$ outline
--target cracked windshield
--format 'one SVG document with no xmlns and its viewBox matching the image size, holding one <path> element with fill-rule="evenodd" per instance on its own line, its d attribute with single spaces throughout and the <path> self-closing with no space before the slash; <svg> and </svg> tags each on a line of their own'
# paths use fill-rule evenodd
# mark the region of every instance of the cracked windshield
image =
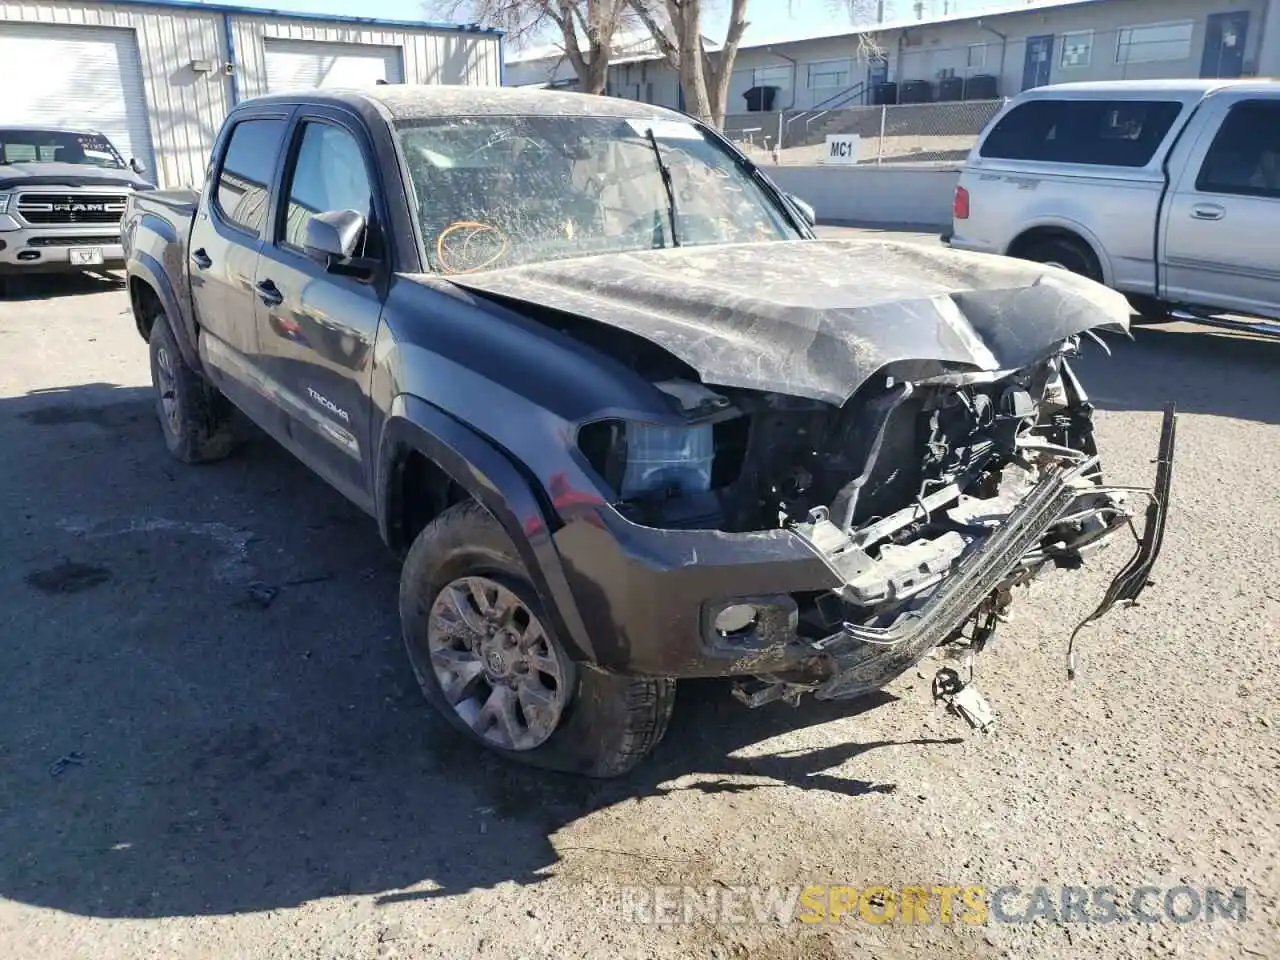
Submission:
<svg viewBox="0 0 1280 960">
<path fill-rule="evenodd" d="M 764 242 L 798 238 L 799 234 L 766 193 L 732 157 L 689 122 L 639 119 L 539 117 L 474 117 L 405 125 L 398 130 L 415 190 L 426 255 L 433 268 L 448 275 L 600 253 L 627 252 L 674 246 Z"/>
</svg>

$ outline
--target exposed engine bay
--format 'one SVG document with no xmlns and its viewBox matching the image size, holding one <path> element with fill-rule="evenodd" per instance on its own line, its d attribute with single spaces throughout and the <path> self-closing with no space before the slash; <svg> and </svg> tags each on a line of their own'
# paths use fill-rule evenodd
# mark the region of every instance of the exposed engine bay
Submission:
<svg viewBox="0 0 1280 960">
<path fill-rule="evenodd" d="M 1174 439 L 1173 408 L 1166 410 L 1155 489 L 1106 486 L 1092 432 L 1092 405 L 1068 361 L 1097 328 L 1127 333 L 1129 305 L 1115 292 L 1067 272 L 1005 258 L 854 240 L 777 245 L 765 261 L 751 245 L 669 250 L 533 265 L 457 278 L 456 282 L 613 358 L 662 392 L 669 418 L 598 419 L 579 426 L 576 445 L 615 496 L 612 504 L 631 523 L 656 529 L 734 534 L 785 530 L 800 538 L 825 569 L 828 588 L 705 602 L 701 642 L 714 656 L 741 652 L 729 673 L 753 672 L 762 686 L 740 694 L 751 705 L 810 692 L 821 698 L 848 698 L 878 688 L 941 644 L 967 643 L 974 652 L 989 641 L 1018 587 L 1052 564 L 1066 568 L 1128 529 L 1139 545 L 1087 622 L 1141 593 L 1159 549 L 1168 502 Z M 954 706 L 963 698 L 964 682 L 949 678 L 937 693 Z"/>
<path fill-rule="evenodd" d="M 690 380 L 665 380 L 656 384 L 688 418 L 689 432 L 635 437 L 635 425 L 605 421 L 590 425 L 579 439 L 586 454 L 624 497 L 619 507 L 631 521 L 648 526 L 737 532 L 782 528 L 804 537 L 844 579 L 843 589 L 815 595 L 796 609 L 796 633 L 820 650 L 849 638 L 866 644 L 903 642 L 874 636 L 912 622 L 960 565 L 990 546 L 992 538 L 1051 476 L 1058 485 L 1053 514 L 1042 516 L 1042 528 L 980 592 L 972 609 L 911 652 L 958 640 L 979 649 L 992 637 L 1016 586 L 1030 581 L 1048 564 L 1071 568 L 1126 529 L 1153 498 L 1147 489 L 1104 486 L 1092 430 L 1092 407 L 1068 360 L 1079 342 L 1073 337 L 1041 362 L 1020 371 L 947 373 L 910 379 L 910 364 L 897 364 L 891 375 L 870 379 L 839 410 L 819 401 L 751 391 L 711 388 Z M 755 694 L 742 694 L 752 704 L 821 688 L 769 675 Z M 761 630 L 760 622 L 745 615 L 723 623 L 726 641 Z M 648 482 L 637 487 L 634 467 L 639 461 Z M 831 697 L 863 691 L 826 686 Z"/>
</svg>

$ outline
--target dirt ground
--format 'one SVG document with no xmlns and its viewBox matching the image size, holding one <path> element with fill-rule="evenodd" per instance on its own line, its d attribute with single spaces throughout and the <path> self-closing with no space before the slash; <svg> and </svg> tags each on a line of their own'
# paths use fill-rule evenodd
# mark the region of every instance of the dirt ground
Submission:
<svg viewBox="0 0 1280 960">
<path fill-rule="evenodd" d="M 863 703 L 741 709 L 717 682 L 685 685 L 666 742 L 627 779 L 599 783 L 522 770 L 473 754 L 426 708 L 401 649 L 395 613 L 398 574 L 370 521 L 266 439 L 216 466 L 185 468 L 166 457 L 153 417 L 144 352 L 120 290 L 100 282 L 41 281 L 0 306 L 0 628 L 0 943 L 5 960 L 180 958 L 757 958 L 1280 958 L 1280 583 L 1280 345 L 1178 325 L 1138 330 L 1135 342 L 1112 341 L 1112 359 L 1091 345 L 1079 366 L 1098 403 L 1101 441 L 1114 480 L 1148 483 L 1162 402 L 1179 401 L 1181 446 L 1165 552 L 1141 606 L 1116 612 L 1082 634 L 1079 678 L 1065 681 L 1065 640 L 1129 552 L 1118 547 L 1084 573 L 1055 573 L 1031 588 L 978 666 L 979 684 L 1000 714 L 995 731 L 981 737 L 929 701 L 930 665 Z M 871 923 L 855 908 L 840 923 L 760 922 L 750 912 L 651 924 L 638 889 L 658 884 L 749 897 L 736 888 L 824 884 L 1019 887 L 1008 913 L 1025 920 L 1033 887 L 1112 886 L 1123 902 L 1141 887 L 1247 890 L 1245 918 L 1137 923 L 1023 922 Z"/>
</svg>

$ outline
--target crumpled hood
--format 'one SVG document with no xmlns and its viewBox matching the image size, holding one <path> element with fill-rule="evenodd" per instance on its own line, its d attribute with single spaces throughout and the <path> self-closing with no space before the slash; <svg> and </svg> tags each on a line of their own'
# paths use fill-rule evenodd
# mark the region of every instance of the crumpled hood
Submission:
<svg viewBox="0 0 1280 960">
<path fill-rule="evenodd" d="M 51 163 L 26 163 L 0 164 L 0 189 L 30 186 L 108 186 L 150 189 L 151 185 L 128 169 L 112 170 L 85 164 Z"/>
<path fill-rule="evenodd" d="M 932 361 L 977 370 L 1020 369 L 1049 354 L 1066 338 L 1098 326 L 1126 331 L 1131 310 L 1123 295 L 1060 269 L 1008 258 L 883 240 L 821 240 L 668 249 L 596 256 L 451 276 L 449 281 L 473 291 L 559 310 L 629 331 L 659 345 L 695 369 L 705 383 L 788 394 L 841 404 L 886 363 L 907 360 Z"/>
</svg>

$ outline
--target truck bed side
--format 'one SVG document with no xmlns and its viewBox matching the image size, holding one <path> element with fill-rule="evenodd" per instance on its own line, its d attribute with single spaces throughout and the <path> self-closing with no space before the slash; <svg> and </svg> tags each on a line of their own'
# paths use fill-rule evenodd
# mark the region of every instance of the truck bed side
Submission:
<svg viewBox="0 0 1280 960">
<path fill-rule="evenodd" d="M 188 245 L 192 225 L 199 201 L 199 193 L 189 190 L 138 192 L 130 198 L 123 219 L 123 240 L 131 300 L 140 332 L 145 338 L 149 332 L 151 296 L 158 300 L 173 323 L 179 343 L 187 361 L 198 368 L 187 263 Z"/>
</svg>

